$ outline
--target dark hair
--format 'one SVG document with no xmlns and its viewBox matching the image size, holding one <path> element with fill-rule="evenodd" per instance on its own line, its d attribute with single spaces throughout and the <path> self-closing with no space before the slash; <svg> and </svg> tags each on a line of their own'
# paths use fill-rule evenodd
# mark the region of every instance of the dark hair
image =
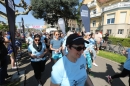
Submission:
<svg viewBox="0 0 130 86">
<path fill-rule="evenodd" d="M 39 34 L 35 34 L 34 37 L 34 39 L 37 38 L 41 39 L 41 36 Z"/>
</svg>

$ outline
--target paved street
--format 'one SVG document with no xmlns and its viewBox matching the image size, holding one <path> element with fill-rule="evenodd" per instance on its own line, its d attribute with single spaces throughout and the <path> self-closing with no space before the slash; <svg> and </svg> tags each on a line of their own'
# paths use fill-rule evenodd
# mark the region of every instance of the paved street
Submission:
<svg viewBox="0 0 130 86">
<path fill-rule="evenodd" d="M 90 79 L 91 77 L 93 84 L 94 82 L 94 86 L 111 86 L 106 82 L 106 78 L 105 76 L 109 74 L 112 75 L 116 73 L 114 72 L 120 72 L 122 69 L 122 65 L 119 64 L 103 58 L 101 57 L 97 57 L 96 62 L 99 66 L 97 67 L 93 66 L 92 69 L 92 73 L 90 75 Z M 20 70 L 25 70 L 26 68 L 26 86 L 37 86 L 37 82 L 34 77 L 34 72 L 33 74 L 32 68 L 30 64 L 30 60 L 26 53 L 24 58 L 21 60 L 21 64 L 22 64 L 19 69 Z M 50 82 L 51 68 L 53 64 L 52 64 L 49 59 L 46 64 L 46 68 L 44 72 L 42 74 L 42 80 L 44 84 L 44 86 L 49 86 L 50 84 Z M 113 82 L 112 86 L 128 86 L 128 77 L 124 77 L 126 78 L 115 79 Z M 8 73 L 11 74 L 12 74 L 17 71 L 12 71 L 10 68 L 10 64 L 8 68 Z"/>
</svg>

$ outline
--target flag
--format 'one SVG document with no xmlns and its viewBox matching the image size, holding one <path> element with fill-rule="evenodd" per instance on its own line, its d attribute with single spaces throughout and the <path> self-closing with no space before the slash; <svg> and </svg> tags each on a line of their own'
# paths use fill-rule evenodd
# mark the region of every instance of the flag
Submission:
<svg viewBox="0 0 130 86">
<path fill-rule="evenodd" d="M 58 24 L 60 28 L 64 35 L 65 33 L 66 35 L 65 27 L 65 23 L 63 18 L 59 18 L 58 20 Z"/>
<path fill-rule="evenodd" d="M 15 52 L 16 52 L 15 49 L 16 51 L 15 46 L 15 29 L 16 31 L 15 22 L 15 11 L 14 0 L 5 0 L 6 8 L 7 15 L 8 21 L 9 29 L 11 40 L 13 51 L 15 56 L 16 55 Z"/>
<path fill-rule="evenodd" d="M 25 31 L 24 22 L 23 18 L 21 18 L 22 24 L 23 34 L 24 40 L 25 42 Z"/>
<path fill-rule="evenodd" d="M 82 5 L 80 9 L 80 13 L 83 25 L 84 25 L 85 31 L 86 32 L 90 32 L 90 13 L 89 9 L 86 5 Z"/>
</svg>

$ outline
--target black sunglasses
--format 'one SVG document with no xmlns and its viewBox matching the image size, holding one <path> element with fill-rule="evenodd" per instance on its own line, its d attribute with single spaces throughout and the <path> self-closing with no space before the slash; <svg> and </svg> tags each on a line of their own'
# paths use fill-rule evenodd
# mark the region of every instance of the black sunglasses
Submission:
<svg viewBox="0 0 130 86">
<path fill-rule="evenodd" d="M 85 50 L 86 48 L 87 47 L 75 46 L 71 46 L 78 51 Z"/>
</svg>

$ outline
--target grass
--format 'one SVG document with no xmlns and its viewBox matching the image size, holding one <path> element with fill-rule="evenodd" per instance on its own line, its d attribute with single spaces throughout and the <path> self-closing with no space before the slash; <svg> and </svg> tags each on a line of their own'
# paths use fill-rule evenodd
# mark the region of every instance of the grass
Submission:
<svg viewBox="0 0 130 86">
<path fill-rule="evenodd" d="M 104 58 L 106 58 L 119 63 L 124 63 L 126 61 L 126 57 L 125 56 L 121 56 L 121 55 L 110 52 L 104 51 L 99 51 L 98 57 L 99 56 L 100 56 Z"/>
<path fill-rule="evenodd" d="M 26 43 L 22 43 L 22 49 L 27 49 L 28 45 Z"/>
</svg>

